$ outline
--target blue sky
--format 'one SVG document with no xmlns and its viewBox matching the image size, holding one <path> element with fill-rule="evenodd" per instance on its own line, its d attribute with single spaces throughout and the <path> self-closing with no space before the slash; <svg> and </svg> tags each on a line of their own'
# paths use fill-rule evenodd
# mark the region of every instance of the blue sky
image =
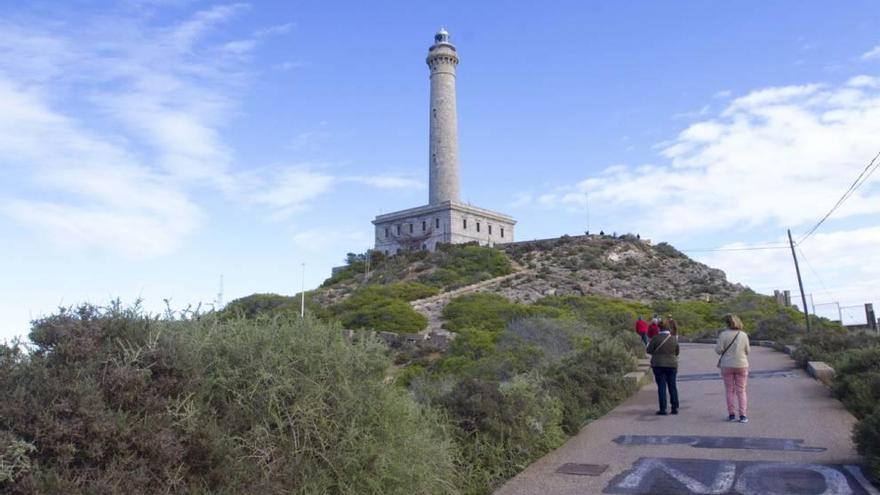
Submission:
<svg viewBox="0 0 880 495">
<path fill-rule="evenodd" d="M 226 301 L 255 292 L 297 293 L 304 263 L 306 287 L 316 287 L 349 252 L 362 252 L 372 244 L 371 219 L 377 214 L 426 203 L 428 73 L 423 58 L 437 28 L 446 26 L 459 50 L 458 104 L 463 197 L 473 204 L 514 215 L 520 240 L 596 231 L 632 232 L 685 249 L 761 246 L 783 242 L 787 227 L 799 238 L 831 207 L 880 148 L 880 38 L 872 21 L 880 14 L 877 2 L 676 2 L 280 2 L 220 3 L 201 1 L 129 1 L 5 2 L 0 12 L 0 208 L 0 339 L 27 333 L 29 320 L 68 304 L 143 299 L 148 310 L 214 303 L 222 274 Z M 805 284 L 815 303 L 880 304 L 880 200 L 880 174 L 875 174 L 801 247 Z M 689 252 L 761 292 L 797 288 L 789 251 L 783 250 Z"/>
</svg>

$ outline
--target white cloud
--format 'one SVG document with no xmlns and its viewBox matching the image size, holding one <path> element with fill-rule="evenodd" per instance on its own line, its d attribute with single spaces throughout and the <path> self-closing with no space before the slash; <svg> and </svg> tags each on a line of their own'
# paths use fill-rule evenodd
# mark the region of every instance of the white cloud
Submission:
<svg viewBox="0 0 880 495">
<path fill-rule="evenodd" d="M 254 37 L 263 37 L 268 36 L 279 35 L 288 33 L 291 29 L 295 27 L 295 24 L 291 22 L 287 23 L 276 25 L 271 26 L 257 30 L 253 33 Z"/>
<path fill-rule="evenodd" d="M 364 184 L 383 189 L 425 189 L 425 184 L 418 180 L 406 177 L 393 176 L 389 175 L 377 175 L 373 176 L 356 176 L 348 178 L 347 180 Z"/>
<path fill-rule="evenodd" d="M 877 151 L 876 137 L 880 134 L 880 90 L 867 84 L 868 78 L 860 77 L 841 87 L 827 87 L 819 84 L 761 89 L 734 100 L 716 117 L 689 125 L 673 140 L 661 146 L 660 152 L 667 160 L 666 164 L 643 167 L 611 167 L 604 173 L 571 187 L 563 187 L 538 196 L 537 203 L 546 207 L 581 206 L 588 191 L 592 202 L 643 232 L 661 231 L 668 235 L 745 229 L 756 226 L 799 227 L 815 221 L 829 209 Z M 840 218 L 880 212 L 880 202 L 870 199 L 880 176 L 876 176 L 852 197 L 833 218 Z"/>
<path fill-rule="evenodd" d="M 230 54 L 239 56 L 247 54 L 257 46 L 256 40 L 248 39 L 243 40 L 239 40 L 228 42 L 223 45 L 223 50 Z"/>
<path fill-rule="evenodd" d="M 866 60 L 872 60 L 880 58 L 880 45 L 877 45 L 867 52 L 866 52 L 861 55 L 861 59 Z"/>
<path fill-rule="evenodd" d="M 31 174 L 32 181 L 46 190 L 62 194 L 63 199 L 52 202 L 11 198 L 0 203 L 0 212 L 68 247 L 102 246 L 131 256 L 155 256 L 169 253 L 177 246 L 182 237 L 198 225 L 201 213 L 168 177 L 156 173 L 141 165 L 136 157 L 115 143 L 85 129 L 75 121 L 53 111 L 38 93 L 26 91 L 0 77 L 0 153 L 6 166 Z"/>
<path fill-rule="evenodd" d="M 269 209 L 274 216 L 283 217 L 300 210 L 331 187 L 332 176 L 276 167 L 244 173 L 234 169 L 234 151 L 225 143 L 221 130 L 236 109 L 238 96 L 248 79 L 242 56 L 254 49 L 259 38 L 288 31 L 291 24 L 272 26 L 256 32 L 255 38 L 213 41 L 220 25 L 229 22 L 249 8 L 245 3 L 209 7 L 176 24 L 155 25 L 155 15 L 139 11 L 79 17 L 75 22 L 57 23 L 48 18 L 0 22 L 0 126 L 0 171 L 17 169 L 16 181 L 38 188 L 34 191 L 16 193 L 0 203 L 0 211 L 65 246 L 95 247 L 126 256 L 157 256 L 172 253 L 185 237 L 200 225 L 203 214 L 192 198 L 194 190 L 212 186 L 237 202 Z"/>
<path fill-rule="evenodd" d="M 814 302 L 838 302 L 842 304 L 857 304 L 873 301 L 880 302 L 880 259 L 876 255 L 876 247 L 880 242 L 880 227 L 866 227 L 849 230 L 842 230 L 816 234 L 798 248 L 799 261 L 806 292 L 812 294 Z M 745 281 L 759 292 L 770 293 L 773 289 L 792 290 L 793 297 L 798 291 L 797 280 L 790 249 L 785 248 L 776 250 L 722 251 L 702 254 L 693 253 L 698 260 L 725 271 L 731 281 Z M 746 243 L 736 243 L 723 246 L 725 250 L 752 246 Z M 784 245 L 788 241 L 783 236 L 775 240 Z"/>
<path fill-rule="evenodd" d="M 305 210 L 310 202 L 330 190 L 337 180 L 331 175 L 316 171 L 306 164 L 297 166 L 276 166 L 269 169 L 239 176 L 238 180 L 241 185 L 240 193 L 244 199 L 258 205 L 270 208 L 274 219 L 281 220 L 288 218 L 292 214 Z"/>
<path fill-rule="evenodd" d="M 880 87 L 880 78 L 872 76 L 864 75 L 861 75 L 850 78 L 847 82 L 847 85 L 854 87 L 861 88 L 873 88 Z"/>
</svg>

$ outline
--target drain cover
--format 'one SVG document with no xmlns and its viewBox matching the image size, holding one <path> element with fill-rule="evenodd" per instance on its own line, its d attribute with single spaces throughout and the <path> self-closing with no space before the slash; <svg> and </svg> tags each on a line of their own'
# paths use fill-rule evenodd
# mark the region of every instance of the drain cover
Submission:
<svg viewBox="0 0 880 495">
<path fill-rule="evenodd" d="M 581 475 L 588 476 L 597 476 L 603 473 L 609 466 L 607 465 L 591 464 L 567 463 L 558 468 L 556 472 L 563 474 Z"/>
</svg>

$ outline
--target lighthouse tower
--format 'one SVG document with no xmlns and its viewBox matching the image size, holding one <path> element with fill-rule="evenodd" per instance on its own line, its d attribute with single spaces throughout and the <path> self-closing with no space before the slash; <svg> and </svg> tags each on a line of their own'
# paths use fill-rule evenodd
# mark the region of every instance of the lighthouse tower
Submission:
<svg viewBox="0 0 880 495">
<path fill-rule="evenodd" d="M 434 250 L 439 243 L 459 243 L 476 242 L 484 246 L 512 242 L 515 220 L 507 215 L 462 203 L 460 193 L 456 95 L 456 71 L 459 60 L 456 48 L 450 41 L 450 35 L 444 28 L 434 35 L 434 43 L 429 47 L 426 62 L 430 70 L 429 127 L 429 197 L 426 205 L 377 216 L 372 222 L 375 226 L 375 249 L 389 255 L 412 250 Z"/>
<path fill-rule="evenodd" d="M 446 201 L 460 202 L 456 96 L 456 67 L 459 61 L 456 49 L 449 41 L 449 33 L 442 28 L 435 36 L 435 43 L 430 47 L 426 61 L 430 69 L 429 159 L 429 204 L 437 204 Z"/>
</svg>

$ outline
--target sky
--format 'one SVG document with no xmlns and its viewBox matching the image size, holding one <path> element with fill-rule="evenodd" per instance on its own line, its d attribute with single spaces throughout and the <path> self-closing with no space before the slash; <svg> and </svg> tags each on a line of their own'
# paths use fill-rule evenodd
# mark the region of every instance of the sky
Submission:
<svg viewBox="0 0 880 495">
<path fill-rule="evenodd" d="M 462 195 L 467 202 L 515 216 L 518 241 L 595 232 L 637 233 L 655 242 L 667 242 L 761 293 L 798 288 L 785 230 L 800 240 L 835 204 L 880 150 L 880 40 L 876 27 L 880 3 L 869 1 L 830 3 L 790 1 L 682 2 L 256 1 L 238 3 L 186 0 L 0 2 L 0 305 L 0 340 L 28 334 L 30 321 L 79 303 L 141 302 L 149 311 L 213 306 L 226 301 L 254 293 L 292 294 L 318 286 L 348 254 L 371 248 L 374 216 L 427 203 L 428 69 L 424 60 L 435 31 L 445 26 L 460 55 L 457 84 Z M 865 301 L 880 306 L 880 174 L 873 174 L 797 249 L 806 290 L 820 315 L 844 305 L 845 319 L 859 320 Z"/>
</svg>

